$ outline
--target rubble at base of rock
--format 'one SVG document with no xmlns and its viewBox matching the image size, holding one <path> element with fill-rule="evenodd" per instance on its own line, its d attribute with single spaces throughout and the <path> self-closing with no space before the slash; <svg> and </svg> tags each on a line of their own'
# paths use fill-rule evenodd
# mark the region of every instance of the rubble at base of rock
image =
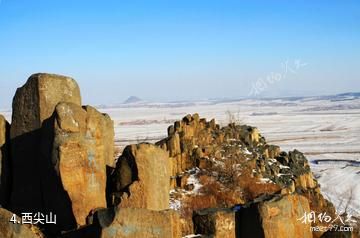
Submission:
<svg viewBox="0 0 360 238">
<path fill-rule="evenodd" d="M 70 238 L 83 237 L 110 238 L 121 237 L 132 238 L 145 237 L 149 238 L 210 237 L 225 238 L 236 237 L 267 238 L 328 237 L 333 234 L 321 232 L 311 232 L 310 225 L 301 223 L 298 218 L 311 211 L 335 214 L 334 206 L 321 195 L 320 186 L 312 174 L 307 160 L 303 154 L 296 150 L 288 152 L 281 151 L 280 147 L 268 144 L 256 127 L 231 123 L 221 128 L 214 119 L 209 121 L 196 114 L 188 115 L 167 128 L 168 136 L 154 144 L 142 143 L 127 146 L 114 163 L 114 126 L 110 117 L 101 113 L 91 106 L 81 106 L 80 88 L 74 80 L 68 77 L 50 74 L 35 74 L 16 92 L 13 102 L 13 117 L 11 127 L 0 114 L 0 204 L 5 208 L 0 208 L 0 236 L 16 238 L 25 237 L 57 237 Z M 12 224 L 8 222 L 14 212 L 19 215 L 24 212 L 44 212 L 55 211 L 58 223 L 51 225 L 36 225 Z"/>
</svg>

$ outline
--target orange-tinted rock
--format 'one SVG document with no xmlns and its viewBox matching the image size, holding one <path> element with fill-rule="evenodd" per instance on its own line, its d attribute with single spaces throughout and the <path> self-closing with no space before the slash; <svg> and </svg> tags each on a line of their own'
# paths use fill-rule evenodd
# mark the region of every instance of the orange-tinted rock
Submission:
<svg viewBox="0 0 360 238">
<path fill-rule="evenodd" d="M 242 139 L 249 145 L 255 145 L 259 142 L 260 138 L 260 134 L 257 128 L 249 126 L 241 126 L 240 135 L 241 139 Z"/>
<path fill-rule="evenodd" d="M 264 231 L 265 237 L 270 238 L 292 237 L 295 238 L 311 238 L 312 236 L 309 223 L 307 224 L 301 222 L 300 219 L 305 213 L 309 213 L 310 209 L 308 201 L 306 198 L 299 195 L 289 195 L 284 197 L 278 201 L 273 201 L 265 202 L 259 206 L 259 212 L 262 219 L 262 224 Z"/>
<path fill-rule="evenodd" d="M 110 137 L 111 133 L 107 130 L 112 130 L 111 125 L 111 120 L 107 115 L 103 115 L 95 109 L 89 106 L 83 108 L 75 104 L 69 103 L 61 103 L 56 106 L 55 125 L 55 135 L 52 160 L 57 163 L 62 185 L 71 200 L 72 210 L 76 220 L 77 224 L 82 225 L 86 224 L 86 218 L 92 209 L 106 207 L 105 189 L 106 187 L 106 164 L 111 160 L 113 155 L 108 152 L 109 146 L 113 144 Z"/>
<path fill-rule="evenodd" d="M 14 213 L 11 212 L 2 208 L 0 208 L 0 237 L 5 238 L 43 238 L 44 236 L 37 227 L 31 225 L 25 224 L 21 224 L 14 221 Z M 15 216 L 16 221 L 21 221 L 21 217 Z"/>
<path fill-rule="evenodd" d="M 12 116 L 11 139 L 40 128 L 43 121 L 49 118 L 53 113 L 56 105 L 60 102 L 70 102 L 81 106 L 81 101 L 80 90 L 76 82 L 71 78 L 65 76 L 50 74 L 41 74 L 33 74 L 27 81 L 25 85 L 17 89 L 16 93 L 13 100 L 13 112 Z"/>
<path fill-rule="evenodd" d="M 170 136 L 167 142 L 167 148 L 169 151 L 171 157 L 175 156 L 179 154 L 181 154 L 180 143 L 180 138 L 178 133 L 174 133 L 174 134 Z"/>
<path fill-rule="evenodd" d="M 9 133 L 10 125 L 2 115 L 0 115 L 0 205 L 4 207 L 7 207 L 9 201 L 10 195 L 10 180 L 11 176 L 10 165 L 10 160 L 8 150 L 9 144 L 8 146 L 9 140 Z"/>
<path fill-rule="evenodd" d="M 305 189 L 314 188 L 317 186 L 317 182 L 315 181 L 313 176 L 311 172 L 305 174 L 303 174 L 296 178 L 296 186 L 299 186 Z"/>
<path fill-rule="evenodd" d="M 172 176 L 175 176 L 183 172 L 196 166 L 196 159 L 200 158 L 199 154 L 196 149 L 199 145 L 203 145 L 210 144 L 213 138 L 212 135 L 212 130 L 218 129 L 218 125 L 215 123 L 215 119 L 207 123 L 205 119 L 200 119 L 198 114 L 195 113 L 194 115 L 187 115 L 180 121 L 175 121 L 174 126 L 170 126 L 168 130 L 168 137 L 156 143 L 160 147 L 168 151 L 170 156 L 176 160 L 172 162 Z M 199 148 L 199 149 L 201 153 L 201 149 Z"/>
<path fill-rule="evenodd" d="M 279 146 L 271 145 L 270 144 L 268 148 L 269 158 L 274 158 L 280 155 L 281 151 Z"/>
<path fill-rule="evenodd" d="M 305 197 L 298 195 L 288 195 L 280 198 L 273 198 L 272 200 L 260 202 L 252 205 L 250 208 L 241 208 L 236 216 L 237 222 L 237 234 L 241 237 L 255 237 L 278 238 L 286 238 L 290 237 L 295 238 L 313 238 L 310 228 L 310 223 L 305 224 L 301 222 L 301 217 L 310 212 L 309 202 Z"/>
<path fill-rule="evenodd" d="M 120 183 L 125 185 L 129 183 L 129 178 L 131 178 L 132 182 L 127 193 L 122 194 L 119 207 L 127 207 L 144 208 L 154 210 L 162 210 L 170 208 L 169 207 L 170 175 L 171 168 L 168 153 L 164 150 L 154 145 L 142 143 L 144 144 L 131 145 L 126 147 L 122 155 L 119 159 L 114 173 L 113 180 L 115 192 L 122 192 L 123 186 L 119 186 Z M 124 168 L 125 164 L 129 165 Z"/>
<path fill-rule="evenodd" d="M 231 238 L 236 237 L 235 224 L 235 212 L 227 209 L 204 209 L 206 210 L 196 211 L 193 217 L 195 234 L 200 234 L 205 235 L 216 238 Z"/>
<path fill-rule="evenodd" d="M 11 141 L 12 191 L 10 200 L 11 208 L 15 213 L 28 212 L 34 212 L 43 211 L 47 206 L 44 201 L 46 196 L 58 196 L 54 194 L 61 190 L 53 179 L 55 172 L 52 168 L 51 155 L 51 149 L 53 137 L 53 129 L 52 116 L 56 105 L 60 102 L 70 102 L 81 106 L 81 100 L 79 87 L 73 79 L 64 76 L 49 74 L 33 74 L 22 87 L 17 89 L 16 93 L 13 99 L 12 122 L 10 133 Z M 48 200 L 54 200 L 53 198 Z"/>
<path fill-rule="evenodd" d="M 115 238 L 119 237 L 126 238 L 169 238 L 178 238 L 182 237 L 180 231 L 180 227 L 179 216 L 176 212 L 171 210 L 157 211 L 135 208 L 120 208 L 117 212 L 114 220 L 112 224 L 108 227 L 103 229 L 102 233 L 101 238 Z"/>
</svg>

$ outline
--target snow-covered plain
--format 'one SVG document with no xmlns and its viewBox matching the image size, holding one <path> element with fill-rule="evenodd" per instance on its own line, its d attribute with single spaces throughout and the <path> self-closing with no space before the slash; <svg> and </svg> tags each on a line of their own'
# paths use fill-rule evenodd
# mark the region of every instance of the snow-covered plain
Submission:
<svg viewBox="0 0 360 238">
<path fill-rule="evenodd" d="M 215 118 L 220 125 L 226 125 L 230 120 L 258 127 L 263 136 L 267 139 L 268 143 L 279 145 L 281 149 L 287 151 L 297 149 L 305 153 L 310 162 L 313 172 L 320 183 L 322 191 L 328 199 L 332 201 L 339 210 L 343 210 L 351 197 L 348 211 L 355 215 L 360 216 L 360 97 L 313 97 L 311 98 L 267 99 L 268 100 L 252 99 L 225 101 L 218 100 L 184 103 L 137 103 L 130 105 L 119 105 L 115 107 L 99 108 L 99 110 L 110 115 L 114 121 L 115 128 L 116 146 L 121 147 L 130 144 L 144 141 L 153 142 L 165 137 L 167 133 L 167 127 L 175 121 L 180 119 L 187 114 L 199 113 L 200 116 L 208 119 Z M 7 118 L 11 117 L 11 112 L 2 112 Z"/>
</svg>

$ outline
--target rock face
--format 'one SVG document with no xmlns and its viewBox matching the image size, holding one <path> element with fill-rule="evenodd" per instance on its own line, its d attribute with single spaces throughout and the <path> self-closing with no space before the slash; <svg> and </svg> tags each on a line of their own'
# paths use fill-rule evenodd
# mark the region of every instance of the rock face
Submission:
<svg viewBox="0 0 360 238">
<path fill-rule="evenodd" d="M 170 210 L 160 211 L 154 211 L 145 209 L 133 208 L 121 208 L 117 211 L 114 222 L 108 227 L 102 230 L 101 238 L 115 238 L 119 237 L 126 238 L 140 238 L 144 237 L 149 238 L 157 238 L 161 237 L 172 238 L 177 238 L 181 237 L 179 225 L 179 218 L 178 214 L 174 211 Z"/>
<path fill-rule="evenodd" d="M 309 202 L 305 197 L 298 195 L 288 195 L 278 198 L 253 204 L 248 208 L 243 208 L 236 214 L 237 226 L 236 228 L 238 237 L 269 238 L 289 237 L 296 238 L 312 238 L 313 236 L 310 227 L 310 223 L 305 224 L 300 221 L 300 218 L 306 213 L 310 212 Z"/>
<path fill-rule="evenodd" d="M 83 108 L 73 103 L 61 103 L 56 106 L 55 113 L 55 136 L 53 148 L 52 158 L 61 179 L 62 186 L 69 196 L 72 206 L 72 210 L 76 220 L 77 224 L 82 225 L 86 224 L 86 218 L 92 209 L 106 207 L 106 197 L 105 193 L 106 183 L 106 165 L 112 157 L 113 135 L 113 125 L 109 116 L 102 114 L 95 109 L 89 106 Z"/>
<path fill-rule="evenodd" d="M 9 144 L 8 146 L 9 140 L 9 132 L 10 126 L 9 124 L 1 114 L 0 116 L 0 205 L 4 207 L 7 207 L 9 201 L 10 187 L 10 182 L 11 174 L 9 162 L 10 162 L 9 153 Z"/>
<path fill-rule="evenodd" d="M 281 151 L 279 146 L 268 144 L 255 127 L 231 123 L 227 126 L 221 127 L 212 120 L 199 119 L 198 114 L 185 116 L 181 121 L 177 121 L 168 128 L 168 137 L 155 144 L 168 151 L 171 163 L 171 183 L 173 190 L 170 197 L 171 207 L 180 211 L 183 235 L 190 233 L 193 226 L 197 229 L 195 224 L 191 224 L 191 220 L 198 216 L 197 211 L 207 208 L 227 208 L 237 205 L 244 205 L 256 201 L 262 205 L 265 201 L 263 197 L 285 197 L 280 201 L 287 201 L 288 206 L 280 206 L 282 216 L 294 222 L 297 210 L 290 211 L 285 209 L 298 209 L 292 200 L 302 195 L 299 199 L 302 203 L 305 198 L 308 208 L 311 204 L 311 210 L 319 213 L 326 210 L 328 214 L 335 214 L 332 205 L 321 196 L 319 185 L 312 175 L 308 161 L 302 153 L 296 150 L 288 152 Z M 243 237 L 263 237 L 271 224 L 258 223 L 252 231 L 254 235 L 247 234 Z M 276 232 L 264 237 L 288 237 L 281 229 L 275 227 Z M 289 231 L 304 228 L 292 222 L 291 225 L 284 228 Z M 254 216 L 261 211 L 257 207 L 247 215 Z M 211 228 L 207 227 L 203 232 L 209 235 Z M 304 237 L 312 232 L 308 229 Z M 279 219 L 279 224 L 286 221 Z"/>
<path fill-rule="evenodd" d="M 43 74 L 41 73 L 32 75 L 28 80 L 25 85 L 17 89 L 16 93 L 13 100 L 13 112 L 12 116 L 11 139 L 33 131 L 40 128 L 42 124 L 42 122 L 50 117 L 54 111 L 56 105 L 60 102 L 71 102 L 81 106 L 81 101 L 80 90 L 76 82 L 71 78 L 65 76 L 50 74 Z"/>
<path fill-rule="evenodd" d="M 198 114 L 188 115 L 168 128 L 168 136 L 154 145 L 145 143 L 127 146 L 113 168 L 114 125 L 109 116 L 101 113 L 91 106 L 81 106 L 80 91 L 74 80 L 64 76 L 45 74 L 35 74 L 17 91 L 13 101 L 13 115 L 11 129 L 5 119 L 0 115 L 0 204 L 19 214 L 30 213 L 56 214 L 56 225 L 46 225 L 40 226 L 49 237 L 123 237 L 127 238 L 142 237 L 156 237 L 177 238 L 196 232 L 210 237 L 293 238 L 321 237 L 322 233 L 311 233 L 310 224 L 301 223 L 300 218 L 311 211 L 324 212 L 332 216 L 335 211 L 331 203 L 324 199 L 320 192 L 320 187 L 312 174 L 307 160 L 303 154 L 296 150 L 288 152 L 281 151 L 278 146 L 268 144 L 255 127 L 231 123 L 222 128 L 213 120 L 200 119 Z M 12 213 L 0 208 L 0 237 L 37 237 L 36 227 L 9 223 Z"/>
<path fill-rule="evenodd" d="M 193 217 L 194 227 L 195 234 L 202 234 L 216 238 L 232 238 L 236 237 L 235 222 L 235 212 L 229 209 L 204 209 L 206 210 L 196 211 Z"/>
<path fill-rule="evenodd" d="M 40 238 L 44 237 L 42 233 L 36 227 L 28 225 L 24 225 L 12 222 L 9 221 L 13 218 L 13 213 L 2 208 L 0 208 L 0 237 L 7 238 Z M 21 221 L 21 218 L 16 216 L 16 221 Z"/>
<path fill-rule="evenodd" d="M 207 122 L 205 118 L 200 119 L 198 114 L 185 116 L 181 121 L 176 121 L 173 125 L 168 128 L 168 137 L 156 143 L 160 147 L 168 151 L 171 158 L 171 175 L 174 180 L 180 180 L 183 173 L 184 172 L 196 166 L 203 168 L 209 167 L 212 162 L 208 160 L 210 155 L 214 153 L 217 147 L 224 144 L 229 139 L 239 140 L 248 145 L 254 146 L 263 140 L 257 128 L 243 125 L 235 127 L 234 125 L 222 129 L 213 119 Z M 176 185 L 175 181 L 173 184 Z"/>
<path fill-rule="evenodd" d="M 115 204 L 121 203 L 117 206 L 124 208 L 126 207 L 139 208 L 144 208 L 152 210 L 163 210 L 169 208 L 170 173 L 170 162 L 167 152 L 154 145 L 142 143 L 143 144 L 131 145 L 126 147 L 117 162 L 116 168 L 113 174 L 112 179 L 113 184 L 112 187 L 114 194 L 117 198 Z"/>
<path fill-rule="evenodd" d="M 100 113 L 90 106 L 81 107 L 80 89 L 73 79 L 63 76 L 48 74 L 35 74 L 30 77 L 24 86 L 18 89 L 13 100 L 13 108 L 12 123 L 10 133 L 11 138 L 12 174 L 12 189 L 10 203 L 10 208 L 18 214 L 22 212 L 41 212 L 45 214 L 52 212 L 57 214 L 57 225 L 44 226 L 49 234 L 57 234 L 61 231 L 70 230 L 85 224 L 85 219 L 92 209 L 100 207 L 106 207 L 106 198 L 105 194 L 106 182 L 106 165 L 112 165 L 114 148 L 114 136 L 113 123 L 109 117 Z"/>
<path fill-rule="evenodd" d="M 45 124 L 49 121 L 54 111 L 56 105 L 60 102 L 71 102 L 81 106 L 80 90 L 76 82 L 72 79 L 64 76 L 48 74 L 34 74 L 28 80 L 25 85 L 17 89 L 13 102 L 12 123 L 10 132 L 11 142 L 12 170 L 12 182 L 11 207 L 16 213 L 25 212 L 32 212 L 43 211 L 43 202 L 42 189 L 43 183 L 46 178 L 44 172 L 51 167 L 47 157 L 49 157 L 48 153 L 49 147 L 42 148 L 41 143 L 48 144 L 51 132 L 43 128 Z M 45 135 L 46 138 L 41 138 Z"/>
</svg>

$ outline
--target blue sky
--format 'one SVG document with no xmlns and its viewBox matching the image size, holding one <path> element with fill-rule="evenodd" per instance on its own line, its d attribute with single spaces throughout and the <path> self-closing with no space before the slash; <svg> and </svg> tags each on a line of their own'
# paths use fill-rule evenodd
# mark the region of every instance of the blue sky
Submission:
<svg viewBox="0 0 360 238">
<path fill-rule="evenodd" d="M 57 73 L 73 77 L 77 80 L 81 88 L 84 104 L 104 104 L 121 102 L 132 94 L 148 100 L 185 100 L 228 97 L 237 98 L 249 95 L 257 83 L 273 73 L 281 74 L 283 78 L 262 84 L 259 96 L 278 96 L 324 94 L 351 91 L 360 91 L 360 1 L 238 1 L 184 0 L 152 1 L 124 0 L 120 1 L 16 0 L 0 0 L 0 108 L 9 108 L 16 88 L 22 85 L 32 73 L 41 72 Z M 284 64 L 295 68 L 296 62 L 302 62 L 303 67 L 285 72 Z"/>
</svg>

